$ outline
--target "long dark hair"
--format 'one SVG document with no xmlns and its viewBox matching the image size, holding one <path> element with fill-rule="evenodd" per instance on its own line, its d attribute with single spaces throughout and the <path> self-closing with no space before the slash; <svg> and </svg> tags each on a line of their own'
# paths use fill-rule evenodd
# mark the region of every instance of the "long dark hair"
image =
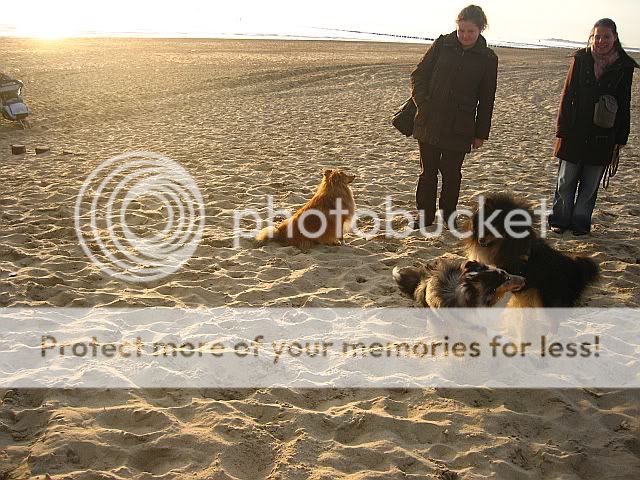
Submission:
<svg viewBox="0 0 640 480">
<path fill-rule="evenodd" d="M 612 19 L 608 18 L 600 18 L 594 25 L 591 30 L 588 41 L 588 47 L 591 48 L 591 42 L 595 32 L 595 28 L 602 27 L 610 29 L 616 37 L 614 44 L 614 46 L 619 53 L 623 56 L 628 58 L 634 63 L 636 68 L 640 68 L 640 65 L 631 57 L 627 53 L 622 46 L 617 32 L 617 28 L 616 24 Z"/>
<path fill-rule="evenodd" d="M 618 52 L 625 53 L 618 36 L 616 23 L 612 19 L 608 18 L 602 18 L 597 21 L 592 28 L 588 40 L 588 46 L 591 46 L 591 42 L 593 38 L 596 28 L 602 27 L 610 29 L 616 38 L 614 44 L 614 46 Z"/>
</svg>

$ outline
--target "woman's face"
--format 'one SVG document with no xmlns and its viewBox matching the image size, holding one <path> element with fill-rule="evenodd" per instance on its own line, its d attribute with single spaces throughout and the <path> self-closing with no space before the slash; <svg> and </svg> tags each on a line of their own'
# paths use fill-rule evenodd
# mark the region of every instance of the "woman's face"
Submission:
<svg viewBox="0 0 640 480">
<path fill-rule="evenodd" d="M 596 27 L 593 33 L 591 41 L 591 47 L 597 54 L 602 55 L 608 54 L 613 48 L 617 37 L 610 28 L 604 27 Z"/>
<path fill-rule="evenodd" d="M 477 25 L 472 22 L 463 20 L 457 23 L 457 37 L 459 41 L 463 48 L 470 48 L 474 46 L 480 34 L 480 30 Z"/>
</svg>

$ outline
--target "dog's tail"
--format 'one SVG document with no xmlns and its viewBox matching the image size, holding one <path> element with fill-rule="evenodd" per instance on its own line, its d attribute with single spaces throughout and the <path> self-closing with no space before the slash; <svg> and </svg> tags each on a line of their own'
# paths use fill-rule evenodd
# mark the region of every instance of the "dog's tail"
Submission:
<svg viewBox="0 0 640 480">
<path fill-rule="evenodd" d="M 257 246 L 261 246 L 265 244 L 270 241 L 277 240 L 280 238 L 281 231 L 275 226 L 271 225 L 260 230 L 255 239 Z"/>
<path fill-rule="evenodd" d="M 415 291 L 424 276 L 424 269 L 420 269 L 416 267 L 408 267 L 400 268 L 396 266 L 392 272 L 393 277 L 401 290 L 410 297 L 414 297 Z"/>
<path fill-rule="evenodd" d="M 575 260 L 582 282 L 585 286 L 593 281 L 598 277 L 599 273 L 599 268 L 597 264 L 590 258 L 586 257 L 576 257 Z"/>
</svg>

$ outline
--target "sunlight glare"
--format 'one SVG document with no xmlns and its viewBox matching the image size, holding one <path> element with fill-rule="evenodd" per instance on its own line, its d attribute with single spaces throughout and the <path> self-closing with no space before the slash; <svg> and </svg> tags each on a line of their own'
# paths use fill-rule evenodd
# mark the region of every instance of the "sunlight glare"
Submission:
<svg viewBox="0 0 640 480">
<path fill-rule="evenodd" d="M 55 2 L 36 2 L 33 11 L 30 15 L 24 15 L 17 20 L 16 25 L 15 34 L 19 36 L 51 40 L 55 40 L 73 36 L 78 34 L 78 27 L 82 19 L 78 14 L 78 2 L 66 2 L 61 5 L 55 5 Z"/>
</svg>

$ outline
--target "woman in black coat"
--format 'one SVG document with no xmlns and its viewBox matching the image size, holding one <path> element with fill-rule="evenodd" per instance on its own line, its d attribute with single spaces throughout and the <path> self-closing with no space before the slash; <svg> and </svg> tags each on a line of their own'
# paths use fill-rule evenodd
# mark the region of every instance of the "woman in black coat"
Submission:
<svg viewBox="0 0 640 480">
<path fill-rule="evenodd" d="M 436 195 L 439 171 L 442 177 L 442 186 L 438 205 L 447 225 L 455 228 L 455 217 L 461 182 L 461 168 L 466 153 L 481 147 L 489 135 L 496 91 L 498 59 L 495 53 L 490 49 L 481 33 L 487 27 L 487 19 L 482 9 L 475 5 L 469 5 L 460 11 L 456 20 L 457 28 L 454 32 L 439 37 L 431 46 L 411 76 L 412 88 L 412 97 L 417 108 L 414 124 L 413 135 L 419 142 L 421 170 L 416 190 L 416 205 L 419 217 L 414 223 L 415 230 L 434 223 L 436 213 Z"/>
<path fill-rule="evenodd" d="M 627 142 L 630 129 L 630 109 L 632 77 L 637 63 L 624 51 L 618 38 L 616 24 L 610 19 L 606 18 L 597 21 L 590 34 L 588 47 L 578 50 L 573 56 L 566 79 L 557 122 L 554 155 L 560 160 L 552 213 L 549 218 L 550 228 L 557 234 L 571 228 L 574 235 L 584 235 L 590 232 L 592 214 L 601 180 L 611 160 Z M 595 125 L 594 112 L 598 101 L 602 95 L 612 95 L 617 101 L 617 110 L 613 126 L 608 127 Z"/>
</svg>

